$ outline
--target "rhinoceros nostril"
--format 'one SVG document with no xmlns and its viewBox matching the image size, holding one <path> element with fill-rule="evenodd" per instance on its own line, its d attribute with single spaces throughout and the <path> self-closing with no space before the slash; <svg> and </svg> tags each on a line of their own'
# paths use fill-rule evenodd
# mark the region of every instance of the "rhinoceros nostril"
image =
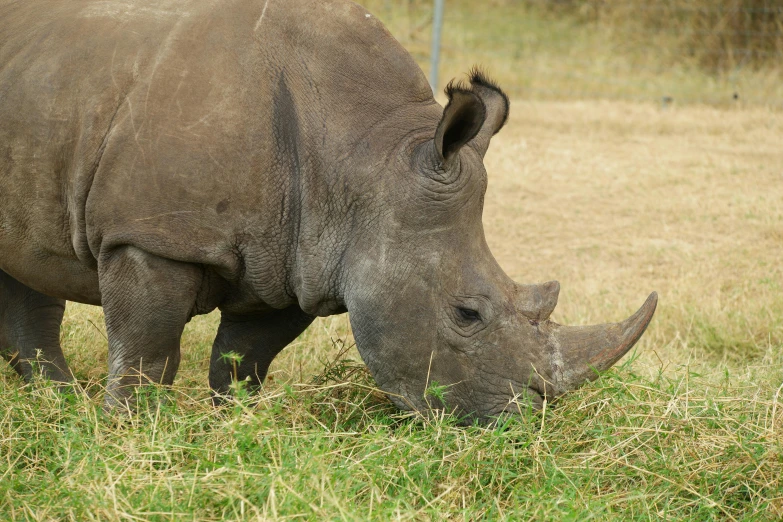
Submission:
<svg viewBox="0 0 783 522">
<path fill-rule="evenodd" d="M 538 320 L 529 319 L 529 324 L 533 326 L 538 326 L 539 322 Z"/>
</svg>

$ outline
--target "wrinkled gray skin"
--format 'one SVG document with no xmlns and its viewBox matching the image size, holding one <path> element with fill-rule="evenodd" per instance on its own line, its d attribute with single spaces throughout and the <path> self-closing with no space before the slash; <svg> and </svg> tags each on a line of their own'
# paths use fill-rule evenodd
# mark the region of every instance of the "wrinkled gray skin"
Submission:
<svg viewBox="0 0 783 522">
<path fill-rule="evenodd" d="M 481 75 L 474 74 L 469 85 L 452 88 L 446 110 L 435 102 L 422 71 L 380 23 L 362 8 L 346 1 L 270 0 L 0 1 L 0 13 L 0 350 L 22 376 L 32 378 L 37 357 L 42 373 L 59 382 L 72 379 L 57 340 L 65 299 L 104 306 L 109 343 L 108 407 L 129 400 L 139 382 L 172 383 L 180 360 L 180 336 L 189 318 L 218 308 L 223 312 L 214 347 L 208 381 L 218 394 L 226 394 L 233 377 L 261 384 L 273 357 L 318 317 L 349 311 L 358 349 L 380 387 L 403 409 L 449 408 L 465 418 L 482 420 L 517 407 L 514 398 L 530 399 L 536 405 L 576 387 L 616 362 L 637 340 L 654 314 L 654 293 L 637 314 L 622 323 L 589 327 L 562 327 L 547 320 L 557 301 L 559 284 L 520 285 L 507 278 L 485 243 L 481 219 L 487 176 L 482 161 L 492 135 L 504 124 L 508 109 L 507 97 Z M 425 398 L 425 388 L 433 382 L 448 386 L 444 404 Z M 244 356 L 236 374 L 220 355 L 230 350 Z"/>
</svg>

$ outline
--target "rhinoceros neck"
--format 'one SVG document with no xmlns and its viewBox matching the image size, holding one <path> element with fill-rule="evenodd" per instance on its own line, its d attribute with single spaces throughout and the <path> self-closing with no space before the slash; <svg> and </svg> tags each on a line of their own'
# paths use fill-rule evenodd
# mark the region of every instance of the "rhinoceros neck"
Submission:
<svg viewBox="0 0 783 522">
<path fill-rule="evenodd" d="M 323 315 L 343 311 L 346 280 L 351 277 L 350 254 L 360 250 L 366 234 L 377 234 L 384 203 L 378 189 L 402 143 L 423 126 L 431 136 L 437 123 L 431 90 L 420 68 L 378 21 L 361 7 L 348 2 L 325 3 L 297 1 L 285 3 L 270 2 L 255 27 L 263 42 L 266 69 L 262 75 L 269 83 L 269 128 L 273 130 L 269 149 L 274 151 L 265 180 L 280 190 L 280 197 L 275 201 L 279 230 L 276 255 L 281 261 L 285 296 L 297 302 L 308 313 Z M 268 278 L 259 263 L 257 284 L 262 285 Z M 270 246 L 256 243 L 265 254 L 256 259 L 269 259 Z M 421 107 L 428 107 L 426 119 L 419 116 Z"/>
<path fill-rule="evenodd" d="M 423 126 L 427 135 L 432 134 L 428 119 L 422 119 L 421 112 L 433 112 L 434 101 L 400 104 L 382 111 L 372 108 L 357 112 L 346 122 L 345 113 L 328 106 L 317 116 L 308 111 L 308 106 L 291 86 L 297 81 L 284 73 L 279 73 L 271 107 L 275 146 L 279 158 L 275 160 L 276 170 L 274 176 L 283 187 L 279 203 L 280 238 L 284 241 L 280 251 L 285 253 L 285 294 L 295 300 L 303 310 L 314 315 L 329 315 L 345 311 L 345 291 L 354 276 L 352 261 L 362 257 L 361 252 L 365 245 L 382 233 L 383 214 L 392 202 L 384 201 L 387 194 L 383 188 L 390 177 L 394 177 L 393 166 L 407 161 L 400 161 L 400 155 L 405 155 L 411 140 L 421 139 Z"/>
</svg>

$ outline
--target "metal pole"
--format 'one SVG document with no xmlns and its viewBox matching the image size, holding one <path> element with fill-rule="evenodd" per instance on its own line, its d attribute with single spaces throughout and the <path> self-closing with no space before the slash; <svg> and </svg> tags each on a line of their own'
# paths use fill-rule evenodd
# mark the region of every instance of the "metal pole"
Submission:
<svg viewBox="0 0 783 522">
<path fill-rule="evenodd" d="M 430 83 L 434 94 L 437 90 L 438 86 L 438 76 L 440 56 L 441 35 L 443 22 L 444 0 L 435 0 L 434 5 L 433 28 L 431 48 L 430 71 Z"/>
</svg>

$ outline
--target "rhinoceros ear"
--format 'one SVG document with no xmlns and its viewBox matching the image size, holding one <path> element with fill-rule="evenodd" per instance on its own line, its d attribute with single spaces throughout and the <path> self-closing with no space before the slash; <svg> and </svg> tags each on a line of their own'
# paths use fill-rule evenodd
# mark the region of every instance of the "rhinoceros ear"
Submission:
<svg viewBox="0 0 783 522">
<path fill-rule="evenodd" d="M 469 75 L 472 91 L 477 94 L 484 104 L 487 113 L 485 121 L 482 127 L 476 137 L 475 142 L 477 148 L 483 156 L 486 152 L 489 146 L 490 139 L 504 126 L 508 118 L 510 105 L 508 97 L 502 90 L 479 69 L 474 67 Z"/>
<path fill-rule="evenodd" d="M 446 91 L 449 101 L 444 110 L 442 118 L 437 128 L 434 141 L 436 150 L 442 163 L 447 166 L 463 146 L 476 137 L 484 124 L 486 117 L 486 109 L 480 97 L 470 89 L 452 81 L 448 84 Z"/>
</svg>

